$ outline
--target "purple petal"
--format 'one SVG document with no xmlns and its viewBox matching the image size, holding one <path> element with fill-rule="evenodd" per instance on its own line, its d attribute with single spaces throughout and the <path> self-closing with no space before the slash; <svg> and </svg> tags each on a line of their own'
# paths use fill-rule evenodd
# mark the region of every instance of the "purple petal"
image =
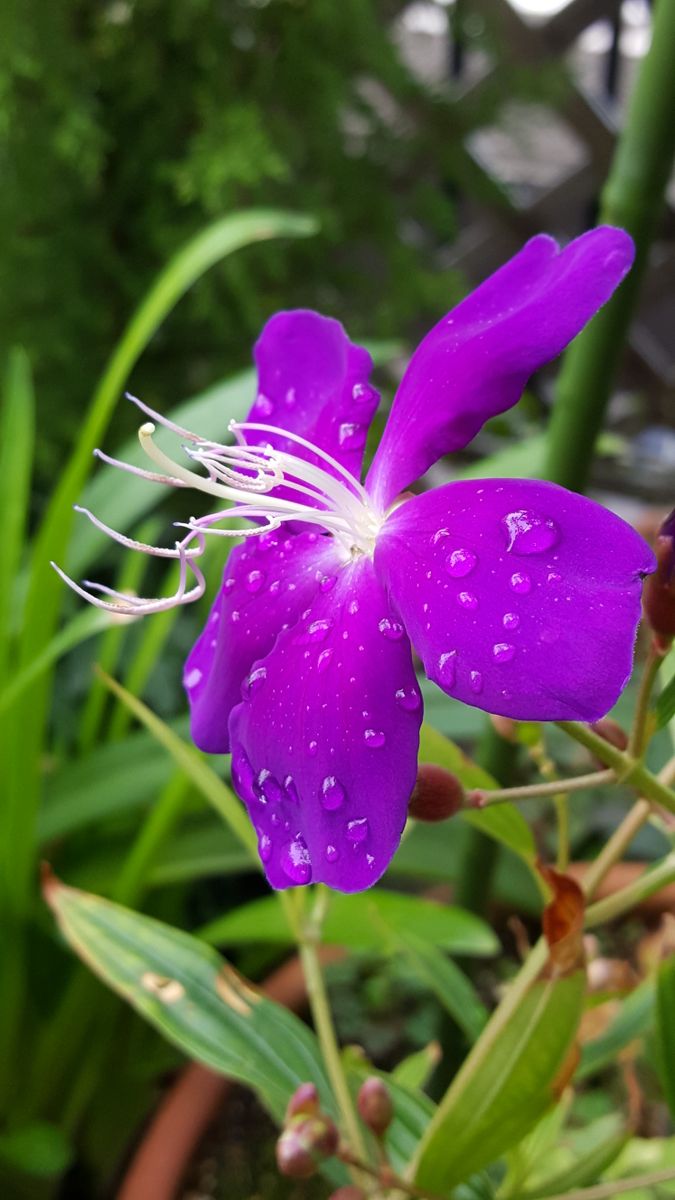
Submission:
<svg viewBox="0 0 675 1200">
<path fill-rule="evenodd" d="M 295 432 L 324 450 L 359 479 L 369 426 L 379 401 L 379 394 L 368 382 L 373 363 L 367 351 L 353 344 L 338 321 L 307 310 L 276 313 L 266 324 L 256 344 L 254 354 L 258 372 L 258 396 L 247 419 Z M 247 433 L 248 444 L 268 444 L 313 461 L 319 460 L 289 439 L 263 433 Z"/>
<path fill-rule="evenodd" d="M 531 374 L 560 353 L 611 295 L 631 266 L 635 249 L 629 236 L 620 229 L 601 227 L 585 234 L 560 251 L 554 239 L 539 234 L 436 325 L 414 353 L 395 398 L 390 417 L 366 481 L 370 492 L 382 509 L 441 456 L 467 445 L 487 420 L 516 404 Z"/>
<path fill-rule="evenodd" d="M 471 705 L 514 718 L 538 720 L 576 719 L 591 722 L 610 710 L 630 676 L 636 626 L 640 615 L 641 576 L 654 569 L 654 554 L 629 525 L 594 502 L 552 484 L 533 481 L 493 480 L 453 483 L 406 501 L 391 515 L 381 531 L 375 554 L 376 570 L 387 587 L 428 674 L 444 691 Z"/>
<path fill-rule="evenodd" d="M 232 550 L 226 563 L 223 581 L 204 629 L 191 651 L 185 665 L 183 680 L 190 704 L 192 738 L 199 748 L 211 754 L 229 751 L 228 724 L 231 709 L 241 701 L 241 685 L 256 659 L 270 652 L 281 629 L 294 623 L 315 595 L 332 586 L 339 565 L 330 540 L 311 531 L 289 537 L 284 534 L 266 534 L 249 539 Z"/>
<path fill-rule="evenodd" d="M 371 886 L 382 875 L 399 843 L 415 778 L 422 701 L 413 670 L 410 643 L 394 616 L 368 559 L 363 558 L 343 568 L 333 591 L 317 597 L 309 614 L 294 628 L 281 634 L 271 654 L 255 666 L 247 699 L 231 713 L 230 730 L 233 749 L 233 780 L 257 830 L 261 858 L 270 884 L 278 889 L 319 880 L 341 891 L 354 892 Z"/>
</svg>

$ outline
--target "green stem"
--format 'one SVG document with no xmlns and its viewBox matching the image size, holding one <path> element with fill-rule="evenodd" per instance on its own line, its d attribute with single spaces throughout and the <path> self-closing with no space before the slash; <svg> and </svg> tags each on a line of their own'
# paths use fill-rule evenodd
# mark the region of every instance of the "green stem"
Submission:
<svg viewBox="0 0 675 1200">
<path fill-rule="evenodd" d="M 663 661 L 663 653 L 658 649 L 656 642 L 652 640 L 642 675 L 628 747 L 628 753 L 638 759 L 643 756 L 646 746 L 651 696 L 658 671 Z"/>
<path fill-rule="evenodd" d="M 594 755 L 616 772 L 619 781 L 624 782 L 638 791 L 645 797 L 661 805 L 671 813 L 675 813 L 675 792 L 652 773 L 641 763 L 627 753 L 617 749 L 598 735 L 588 726 L 575 722 L 561 721 L 556 723 L 564 732 L 584 746 Z"/>
<path fill-rule="evenodd" d="M 606 769 L 571 778 L 560 779 L 521 786 L 496 790 L 475 790 L 470 793 L 467 808 L 480 807 L 489 807 L 496 804 L 541 797 L 552 797 L 603 786 L 616 780 L 615 772 L 611 769 Z"/>
<path fill-rule="evenodd" d="M 641 798 L 633 806 L 589 868 L 584 880 L 583 889 L 587 898 L 591 898 L 611 868 L 622 859 L 626 850 L 649 818 L 653 806 L 648 800 Z"/>
<path fill-rule="evenodd" d="M 557 825 L 557 835 L 558 848 L 556 865 L 558 871 L 565 872 L 569 865 L 570 856 L 569 811 L 567 794 L 559 791 L 554 797 L 554 803 L 556 811 Z"/>
<path fill-rule="evenodd" d="M 329 895 L 320 885 L 316 892 L 315 907 L 308 921 L 296 907 L 296 897 L 285 893 L 281 893 L 286 913 L 297 940 L 314 1025 L 340 1116 L 344 1134 L 354 1155 L 365 1161 L 367 1157 L 366 1147 L 344 1070 L 326 986 L 317 951 L 320 943 L 322 923 Z M 304 896 L 298 896 L 299 901 L 304 904 Z"/>
<path fill-rule="evenodd" d="M 636 303 L 649 251 L 661 215 L 675 150 L 675 72 L 673 68 L 673 47 L 675 43 L 675 4 L 670 0 L 658 0 L 654 12 L 651 46 L 641 65 L 632 94 L 625 123 L 601 199 L 599 223 L 623 226 L 636 242 L 636 264 L 615 295 L 568 349 L 558 378 L 555 404 L 549 429 L 546 478 L 583 492 L 588 479 L 596 437 L 600 430 L 618 362 Z"/>
<path fill-rule="evenodd" d="M 590 906 L 586 911 L 585 928 L 592 928 L 613 920 L 622 915 L 675 880 L 675 853 L 670 853 L 659 865 L 648 871 L 633 883 L 614 894 Z"/>
</svg>

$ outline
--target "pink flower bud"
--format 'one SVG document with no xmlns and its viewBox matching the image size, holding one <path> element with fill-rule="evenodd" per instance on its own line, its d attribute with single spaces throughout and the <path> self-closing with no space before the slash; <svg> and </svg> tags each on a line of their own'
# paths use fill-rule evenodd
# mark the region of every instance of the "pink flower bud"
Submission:
<svg viewBox="0 0 675 1200">
<path fill-rule="evenodd" d="M 317 1088 L 313 1083 L 308 1082 L 300 1085 L 291 1097 L 288 1103 L 285 1121 L 289 1121 L 294 1117 L 302 1114 L 307 1115 L 315 1115 L 319 1112 L 320 1103 Z"/>
<path fill-rule="evenodd" d="M 613 719 L 609 717 L 605 717 L 591 725 L 591 729 L 599 736 L 608 743 L 623 752 L 628 747 L 628 736 L 625 730 Z"/>
<path fill-rule="evenodd" d="M 464 793 L 461 783 L 453 774 L 434 764 L 424 763 L 419 765 L 416 783 L 409 804 L 409 817 L 428 822 L 441 821 L 450 818 L 463 807 Z"/>
<path fill-rule="evenodd" d="M 359 1090 L 357 1100 L 357 1105 L 361 1118 L 371 1131 L 378 1136 L 382 1136 L 388 1128 L 393 1118 L 393 1105 L 388 1089 L 381 1079 L 375 1076 L 371 1076 L 364 1081 Z"/>
<path fill-rule="evenodd" d="M 277 1141 L 276 1148 L 277 1165 L 281 1174 L 295 1178 L 308 1178 L 316 1173 L 317 1163 L 322 1159 L 333 1156 L 337 1149 L 339 1141 L 338 1131 L 332 1120 L 324 1116 L 309 1116 L 301 1114 L 293 1118 L 283 1131 Z"/>
</svg>

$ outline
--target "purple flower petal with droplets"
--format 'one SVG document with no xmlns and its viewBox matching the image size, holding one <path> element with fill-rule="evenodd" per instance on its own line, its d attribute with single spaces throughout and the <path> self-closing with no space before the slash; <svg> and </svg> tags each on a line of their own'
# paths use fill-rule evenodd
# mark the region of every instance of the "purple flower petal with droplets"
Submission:
<svg viewBox="0 0 675 1200">
<path fill-rule="evenodd" d="M 516 404 L 531 374 L 559 354 L 609 298 L 631 266 L 635 249 L 629 236 L 618 228 L 602 227 L 585 234 L 562 249 L 547 235 L 538 235 L 436 325 L 415 351 L 396 395 L 388 423 L 367 478 L 367 488 L 382 508 L 390 504 L 397 494 L 425 472 L 440 456 L 466 446 L 487 420 Z"/>
<path fill-rule="evenodd" d="M 234 710 L 230 720 L 234 786 L 245 803 L 258 834 L 261 858 L 269 881 L 275 889 L 319 880 L 343 891 L 356 891 L 372 885 L 387 867 L 400 839 L 415 778 L 422 703 L 412 664 L 410 644 L 377 579 L 371 562 L 363 557 L 342 569 L 333 591 L 317 596 L 310 612 L 294 628 L 282 632 L 272 652 L 254 667 L 256 682 L 245 701 Z"/>
<path fill-rule="evenodd" d="M 292 431 L 325 451 L 359 479 L 369 426 L 379 402 L 379 394 L 368 382 L 373 362 L 366 350 L 352 343 L 339 322 L 308 310 L 294 310 L 275 314 L 266 324 L 256 344 L 254 354 L 258 372 L 258 396 L 246 419 Z M 263 433 L 247 433 L 247 444 L 269 444 L 312 461 L 320 461 L 290 439 Z"/>
<path fill-rule="evenodd" d="M 654 555 L 632 527 L 594 502 L 552 484 L 526 480 L 491 480 L 452 483 L 404 502 L 388 519 L 379 535 L 374 562 L 429 676 L 447 693 L 486 711 L 526 720 L 599 719 L 612 707 L 630 676 L 635 633 L 640 614 L 641 576 L 654 570 Z"/>
<path fill-rule="evenodd" d="M 231 709 L 241 702 L 241 689 L 255 661 L 270 652 L 281 629 L 294 624 L 316 594 L 326 594 L 334 584 L 339 564 L 332 541 L 312 531 L 288 537 L 282 531 L 249 539 L 231 551 L 225 567 L 223 581 L 203 631 L 186 660 L 183 679 L 191 709 L 191 734 L 196 745 L 208 753 L 223 753 L 229 750 L 228 723 Z"/>
</svg>

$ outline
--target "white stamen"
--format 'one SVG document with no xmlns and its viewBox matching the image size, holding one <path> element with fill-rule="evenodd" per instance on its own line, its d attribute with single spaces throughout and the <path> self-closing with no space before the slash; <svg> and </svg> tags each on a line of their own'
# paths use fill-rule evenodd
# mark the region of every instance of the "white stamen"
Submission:
<svg viewBox="0 0 675 1200">
<path fill-rule="evenodd" d="M 161 469 L 157 472 L 127 464 L 100 451 L 95 452 L 102 461 L 156 483 L 195 490 L 228 502 L 232 507 L 176 524 L 188 533 L 174 548 L 154 547 L 117 532 L 86 509 L 77 507 L 95 526 L 126 547 L 157 557 L 177 559 L 180 567 L 179 585 L 172 597 L 142 599 L 87 580 L 81 587 L 54 564 L 59 575 L 76 593 L 98 607 L 114 613 L 136 616 L 164 610 L 196 600 L 205 592 L 205 579 L 196 562 L 204 552 L 206 535 L 225 537 L 256 537 L 279 528 L 286 521 L 318 526 L 335 539 L 346 561 L 355 554 L 371 555 L 384 515 L 372 509 L 370 498 L 361 483 L 335 458 L 296 433 L 269 425 L 250 422 L 231 422 L 229 428 L 236 440 L 229 446 L 202 438 L 161 416 L 135 397 L 127 397 L 152 419 L 139 428 L 139 441 L 146 456 Z M 204 468 L 207 474 L 203 476 L 173 460 L 154 442 L 155 420 L 188 444 L 182 447 L 191 462 Z M 310 452 L 312 461 L 271 444 L 251 445 L 245 441 L 248 433 L 264 434 Z M 245 529 L 239 525 L 242 518 L 255 523 Z M 188 571 L 194 576 L 195 584 L 188 589 Z"/>
</svg>

